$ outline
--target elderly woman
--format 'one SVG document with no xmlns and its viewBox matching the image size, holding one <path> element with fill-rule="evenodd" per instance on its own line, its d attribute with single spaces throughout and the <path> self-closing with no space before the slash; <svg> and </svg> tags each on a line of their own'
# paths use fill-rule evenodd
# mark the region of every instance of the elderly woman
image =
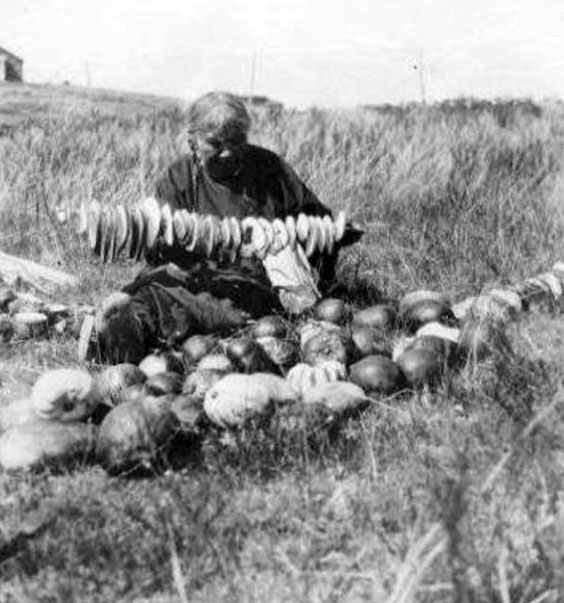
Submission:
<svg viewBox="0 0 564 603">
<path fill-rule="evenodd" d="M 274 288 L 262 262 L 256 258 L 216 261 L 176 246 L 157 245 L 146 257 L 148 265 L 133 282 L 106 300 L 97 316 L 99 351 L 107 360 L 136 362 L 151 349 L 176 345 L 193 333 L 230 332 L 248 320 L 268 313 L 287 310 L 296 312 L 314 304 L 319 293 L 307 278 L 284 291 Z M 249 115 L 243 103 L 234 95 L 213 91 L 195 101 L 188 110 L 189 153 L 173 163 L 156 183 L 155 196 L 160 202 L 168 202 L 172 209 L 181 209 L 226 217 L 262 216 L 270 220 L 300 213 L 323 216 L 330 213 L 300 179 L 288 164 L 273 152 L 248 143 Z M 335 257 L 312 257 L 321 289 L 333 278 Z M 302 253 L 301 267 L 310 270 Z"/>
</svg>

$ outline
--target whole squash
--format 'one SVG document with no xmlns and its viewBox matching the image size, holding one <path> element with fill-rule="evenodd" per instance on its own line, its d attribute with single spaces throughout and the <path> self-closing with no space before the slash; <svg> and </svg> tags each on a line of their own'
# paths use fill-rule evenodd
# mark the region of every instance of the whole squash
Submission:
<svg viewBox="0 0 564 603">
<path fill-rule="evenodd" d="M 346 365 L 348 357 L 348 343 L 345 331 L 338 326 L 331 323 L 323 322 L 308 322 L 300 331 L 300 342 L 302 354 L 304 361 L 312 365 L 328 360 L 336 361 Z"/>
<path fill-rule="evenodd" d="M 155 398 L 148 396 L 132 402 L 123 403 L 110 411 L 100 426 L 96 449 L 96 459 L 110 475 L 146 473 L 157 472 L 169 466 L 168 457 L 175 443 L 175 438 L 180 432 L 180 423 L 171 408 L 175 395 L 166 395 Z"/>
<path fill-rule="evenodd" d="M 159 373 L 172 371 L 182 374 L 184 373 L 185 367 L 182 357 L 172 352 L 166 352 L 162 353 L 152 353 L 148 355 L 139 363 L 139 367 L 145 374 L 148 378 Z"/>
<path fill-rule="evenodd" d="M 270 372 L 274 374 L 281 374 L 281 369 L 269 356 L 263 348 L 255 339 L 247 338 L 239 338 L 230 342 L 227 348 L 227 355 L 237 370 L 243 373 L 249 374 L 257 372 Z"/>
<path fill-rule="evenodd" d="M 413 333 L 427 323 L 432 322 L 437 322 L 445 324 L 455 323 L 456 319 L 450 305 L 438 299 L 422 299 L 404 307 L 399 314 L 399 322 L 407 331 Z"/>
<path fill-rule="evenodd" d="M 401 369 L 406 380 L 409 385 L 416 388 L 425 385 L 433 385 L 439 382 L 444 372 L 445 365 L 444 360 L 441 355 L 430 349 L 411 347 L 403 352 L 397 359 L 397 363 Z"/>
<path fill-rule="evenodd" d="M 403 377 L 399 366 L 387 356 L 375 355 L 371 355 L 362 359 L 349 367 L 349 375 L 351 381 L 361 387 L 364 391 L 391 394 L 401 389 L 403 385 Z"/>
<path fill-rule="evenodd" d="M 210 421 L 218 427 L 227 428 L 241 427 L 251 420 L 268 418 L 274 410 L 274 401 L 271 397 L 268 386 L 260 379 L 255 379 L 253 374 L 249 375 L 241 374 L 231 374 L 224 377 L 208 390 L 205 396 L 203 408 Z"/>
<path fill-rule="evenodd" d="M 450 306 L 450 301 L 448 296 L 441 292 L 430 290 L 418 290 L 407 293 L 399 299 L 399 312 L 400 314 L 404 312 L 410 307 L 417 304 L 422 301 L 437 301 L 444 305 Z"/>
<path fill-rule="evenodd" d="M 348 312 L 346 304 L 343 300 L 336 298 L 326 298 L 319 301 L 314 308 L 314 314 L 317 320 L 324 321 L 336 324 L 341 324 L 345 322 Z"/>
<path fill-rule="evenodd" d="M 79 420 L 88 417 L 95 409 L 99 402 L 93 394 L 93 380 L 89 373 L 80 369 L 73 369 L 63 368 L 50 370 L 41 375 L 33 386 L 31 394 L 31 403 L 38 417 L 42 419 L 66 422 Z"/>
<path fill-rule="evenodd" d="M 353 314 L 352 323 L 353 326 L 359 328 L 363 327 L 377 329 L 382 332 L 387 332 L 391 330 L 395 327 L 397 318 L 397 313 L 393 306 L 389 304 L 377 304 L 358 311 Z"/>
<path fill-rule="evenodd" d="M 213 352 L 218 345 L 220 340 L 217 336 L 209 334 L 209 335 L 198 334 L 190 337 L 182 344 L 181 349 L 187 364 L 196 364 L 204 357 Z"/>
<path fill-rule="evenodd" d="M 353 326 L 351 330 L 351 339 L 354 357 L 357 359 L 370 355 L 378 354 L 385 356 L 391 356 L 392 352 L 392 339 L 379 329 L 368 326 Z"/>
</svg>

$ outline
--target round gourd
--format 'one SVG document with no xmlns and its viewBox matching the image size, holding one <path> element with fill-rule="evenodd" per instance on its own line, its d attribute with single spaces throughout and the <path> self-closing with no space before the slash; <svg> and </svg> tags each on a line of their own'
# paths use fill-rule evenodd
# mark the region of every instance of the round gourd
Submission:
<svg viewBox="0 0 564 603">
<path fill-rule="evenodd" d="M 302 347 L 302 354 L 305 361 L 311 365 L 315 365 L 321 362 L 329 360 L 335 361 L 346 364 L 348 355 L 345 340 L 344 333 L 340 331 L 323 331 L 309 338 L 306 343 Z"/>
<path fill-rule="evenodd" d="M 271 337 L 282 338 L 286 336 L 288 331 L 287 324 L 281 317 L 274 315 L 269 315 L 259 319 L 251 326 L 250 331 L 251 335 L 256 338 Z"/>
<path fill-rule="evenodd" d="M 175 395 L 156 397 L 146 397 L 134 402 L 123 403 L 110 411 L 100 426 L 96 449 L 96 458 L 108 473 L 115 475 L 126 473 L 151 472 L 160 470 L 168 465 L 168 456 L 172 449 L 175 438 L 180 430 L 180 423 L 170 408 L 175 397 Z"/>
<path fill-rule="evenodd" d="M 230 342 L 227 348 L 227 355 L 237 370 L 248 374 L 256 372 L 270 372 L 276 374 L 281 374 L 281 369 L 268 355 L 260 344 L 256 340 L 249 338 L 236 339 Z"/>
<path fill-rule="evenodd" d="M 206 394 L 204 401 L 204 411 L 212 423 L 220 427 L 227 428 L 240 427 L 250 420 L 268 417 L 274 409 L 273 402 L 270 396 L 268 387 L 261 380 L 254 379 L 254 375 L 231 374 L 218 381 Z"/>
<path fill-rule="evenodd" d="M 64 368 L 50 370 L 41 375 L 32 388 L 31 397 L 31 402 L 38 418 L 65 422 L 76 421 L 88 417 L 94 410 L 98 402 L 92 391 L 93 379 L 85 370 Z"/>
<path fill-rule="evenodd" d="M 152 353 L 147 356 L 139 363 L 139 367 L 145 374 L 148 378 L 159 373 L 172 371 L 173 372 L 183 373 L 184 367 L 182 360 L 179 357 L 172 353 Z"/>
<path fill-rule="evenodd" d="M 217 346 L 219 342 L 218 336 L 210 335 L 195 335 L 188 338 L 181 346 L 182 352 L 188 364 L 196 364 L 204 357 L 212 352 Z"/>
<path fill-rule="evenodd" d="M 96 426 L 78 422 L 62 423 L 51 421 L 36 420 L 15 426 L 0 436 L 0 466 L 7 470 L 34 470 L 45 468 L 66 469 L 85 462 L 89 459 L 93 449 L 96 437 Z"/>
<path fill-rule="evenodd" d="M 93 385 L 93 393 L 98 402 L 112 407 L 124 401 L 124 393 L 130 385 L 143 384 L 147 378 L 145 373 L 136 365 L 128 363 L 121 363 L 106 368 L 95 377 Z"/>
<path fill-rule="evenodd" d="M 366 357 L 349 367 L 349 379 L 366 391 L 372 391 L 386 394 L 390 394 L 399 390 L 403 385 L 403 380 L 401 371 L 397 364 L 388 357 L 379 355 L 372 355 Z"/>
<path fill-rule="evenodd" d="M 399 322 L 410 332 L 414 332 L 426 323 L 433 322 L 445 323 L 452 322 L 456 320 L 450 306 L 444 302 L 436 299 L 422 299 L 404 308 L 399 314 Z"/>
<path fill-rule="evenodd" d="M 410 292 L 404 295 L 399 301 L 399 311 L 400 315 L 410 307 L 422 301 L 437 301 L 445 305 L 449 306 L 450 304 L 449 298 L 443 293 L 430 290 L 415 290 L 417 291 Z"/>
<path fill-rule="evenodd" d="M 366 326 L 364 327 L 353 327 L 351 334 L 351 340 L 354 354 L 358 359 L 369 355 L 379 354 L 385 356 L 391 356 L 392 350 L 392 342 L 390 338 L 385 335 L 382 331 L 376 328 Z"/>
<path fill-rule="evenodd" d="M 343 300 L 336 298 L 327 298 L 319 301 L 314 308 L 314 314 L 317 320 L 324 321 L 336 324 L 341 324 L 345 321 L 347 313 L 347 308 L 345 303 Z"/>
<path fill-rule="evenodd" d="M 157 397 L 169 394 L 180 394 L 183 387 L 184 378 L 180 374 L 170 371 L 165 371 L 167 372 L 158 373 L 148 378 L 144 385 L 145 390 L 149 396 L 153 396 Z"/>
<path fill-rule="evenodd" d="M 398 357 L 397 362 L 408 384 L 413 387 L 419 387 L 426 384 L 431 385 L 439 381 L 443 373 L 444 365 L 444 361 L 441 357 L 441 355 L 430 349 L 411 347 L 406 350 Z"/>
<path fill-rule="evenodd" d="M 295 342 L 288 340 L 267 336 L 269 337 L 262 337 L 257 339 L 257 343 L 259 344 L 274 363 L 283 369 L 288 369 L 298 361 L 300 352 L 299 347 Z"/>
<path fill-rule="evenodd" d="M 352 319 L 352 323 L 354 327 L 367 327 L 377 329 L 384 332 L 391 330 L 395 327 L 397 316 L 395 309 L 390 304 L 377 304 L 355 312 Z"/>
</svg>

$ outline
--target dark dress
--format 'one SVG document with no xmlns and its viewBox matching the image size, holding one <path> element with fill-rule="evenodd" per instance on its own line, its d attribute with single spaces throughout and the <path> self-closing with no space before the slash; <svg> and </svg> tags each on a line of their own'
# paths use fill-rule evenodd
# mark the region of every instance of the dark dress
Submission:
<svg viewBox="0 0 564 603">
<path fill-rule="evenodd" d="M 233 263 L 223 263 L 186 251 L 178 246 L 168 247 L 160 245 L 147 256 L 148 267 L 123 291 L 132 296 L 132 310 L 142 330 L 143 346 L 147 349 L 178 344 L 192 334 L 215 332 L 228 332 L 241 325 L 250 317 L 255 318 L 273 312 L 283 312 L 277 293 L 271 286 L 261 262 L 254 259 L 237 260 Z M 302 213 L 322 216 L 331 213 L 303 183 L 289 165 L 275 154 L 260 147 L 247 144 L 241 157 L 240 168 L 228 181 L 214 181 L 205 170 L 198 168 L 190 155 L 183 156 L 170 166 L 156 184 L 155 195 L 159 201 L 168 202 L 172 209 L 186 209 L 200 213 L 241 218 L 248 216 L 262 216 L 269 219 Z M 333 257 L 312 257 L 312 264 L 320 276 L 321 289 L 333 276 L 335 261 Z"/>
</svg>

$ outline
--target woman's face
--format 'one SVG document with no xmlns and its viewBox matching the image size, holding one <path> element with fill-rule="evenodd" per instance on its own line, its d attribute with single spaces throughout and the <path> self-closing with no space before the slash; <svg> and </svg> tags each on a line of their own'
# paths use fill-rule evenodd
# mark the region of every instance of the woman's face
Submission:
<svg viewBox="0 0 564 603">
<path fill-rule="evenodd" d="M 220 180 L 224 180 L 236 174 L 240 167 L 241 154 L 245 141 L 244 137 L 225 140 L 214 134 L 199 136 L 196 141 L 199 155 L 205 168 L 213 179 Z"/>
</svg>

